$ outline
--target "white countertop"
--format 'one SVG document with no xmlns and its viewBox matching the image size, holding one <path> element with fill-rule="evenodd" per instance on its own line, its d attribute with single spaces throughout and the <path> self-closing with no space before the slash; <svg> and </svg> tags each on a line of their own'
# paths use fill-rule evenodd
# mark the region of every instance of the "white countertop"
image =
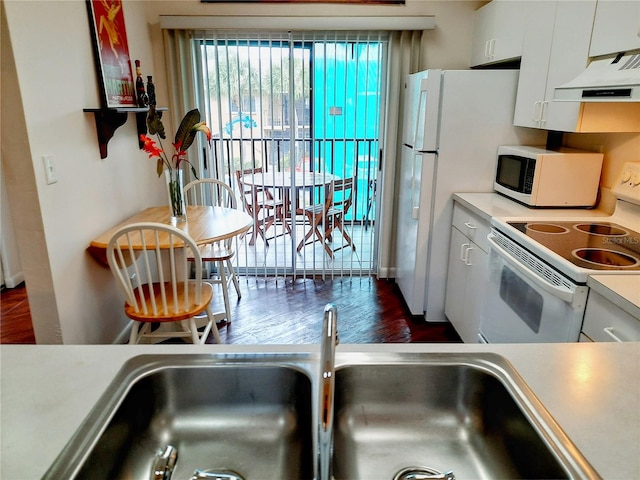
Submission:
<svg viewBox="0 0 640 480">
<path fill-rule="evenodd" d="M 455 193 L 453 198 L 489 222 L 494 217 L 506 220 L 541 218 L 585 219 L 596 217 L 611 216 L 607 212 L 595 209 L 535 209 L 527 207 L 496 193 Z M 589 276 L 587 285 L 618 306 L 633 316 L 640 319 L 640 275 L 596 275 Z"/>
<path fill-rule="evenodd" d="M 634 317 L 640 320 L 640 274 L 635 275 L 591 275 L 586 284 L 607 299 Z"/>
<path fill-rule="evenodd" d="M 337 353 L 350 351 L 409 352 L 494 352 L 507 358 L 572 441 L 603 478 L 640 479 L 640 343 L 578 343 L 573 344 L 481 345 L 447 344 L 390 344 L 340 345 Z M 2 345 L 0 349 L 1 369 L 1 477 L 8 480 L 40 479 L 120 368 L 128 358 L 141 354 L 244 352 L 258 353 L 319 351 L 317 346 L 203 346 L 181 345 L 130 346 L 126 345 L 82 346 Z"/>
<path fill-rule="evenodd" d="M 552 218 L 588 218 L 595 217 L 610 216 L 610 213 L 596 209 L 552 208 L 529 208 L 505 197 L 496 193 L 456 193 L 452 196 L 455 200 L 468 207 L 488 221 L 493 217 L 504 218 L 535 218 L 539 217 Z"/>
</svg>

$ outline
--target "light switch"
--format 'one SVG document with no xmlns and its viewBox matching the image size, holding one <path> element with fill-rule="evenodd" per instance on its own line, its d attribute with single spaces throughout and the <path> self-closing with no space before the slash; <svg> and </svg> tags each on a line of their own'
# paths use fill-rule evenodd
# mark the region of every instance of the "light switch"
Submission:
<svg viewBox="0 0 640 480">
<path fill-rule="evenodd" d="M 57 177 L 55 173 L 54 163 L 53 159 L 53 155 L 46 155 L 42 157 L 43 159 L 45 169 L 47 184 L 49 185 L 57 183 Z"/>
</svg>

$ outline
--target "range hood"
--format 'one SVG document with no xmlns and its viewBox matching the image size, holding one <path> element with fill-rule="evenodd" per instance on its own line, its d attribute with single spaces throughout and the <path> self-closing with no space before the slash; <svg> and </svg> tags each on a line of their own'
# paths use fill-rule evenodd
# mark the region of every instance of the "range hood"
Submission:
<svg viewBox="0 0 640 480">
<path fill-rule="evenodd" d="M 584 72 L 570 82 L 555 88 L 554 101 L 603 102 L 640 102 L 640 53 L 634 54 L 620 54 L 610 57 L 602 57 L 592 60 Z"/>
</svg>

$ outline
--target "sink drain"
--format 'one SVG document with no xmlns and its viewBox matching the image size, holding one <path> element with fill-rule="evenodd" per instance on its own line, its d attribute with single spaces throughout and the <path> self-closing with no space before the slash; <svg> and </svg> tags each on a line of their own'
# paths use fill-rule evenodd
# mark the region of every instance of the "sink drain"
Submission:
<svg viewBox="0 0 640 480">
<path fill-rule="evenodd" d="M 223 469 L 210 469 L 208 470 L 196 470 L 190 480 L 232 480 L 244 480 L 242 476 L 235 472 L 231 470 Z"/>
<path fill-rule="evenodd" d="M 408 467 L 401 470 L 393 477 L 393 480 L 455 480 L 455 477 L 452 471 L 450 471 L 443 473 L 432 468 L 419 466 L 412 467 Z"/>
</svg>

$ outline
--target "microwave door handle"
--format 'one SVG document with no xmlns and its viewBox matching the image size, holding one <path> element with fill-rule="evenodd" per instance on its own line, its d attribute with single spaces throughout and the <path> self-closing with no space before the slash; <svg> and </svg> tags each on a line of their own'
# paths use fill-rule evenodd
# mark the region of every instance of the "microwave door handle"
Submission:
<svg viewBox="0 0 640 480">
<path fill-rule="evenodd" d="M 568 303 L 573 301 L 574 292 L 567 288 L 554 285 L 548 282 L 544 279 L 525 267 L 516 259 L 510 254 L 495 242 L 494 238 L 497 238 L 493 234 L 489 234 L 487 238 L 490 246 L 494 250 L 515 270 L 525 277 L 531 280 L 542 289 L 558 298 L 559 298 Z"/>
</svg>

